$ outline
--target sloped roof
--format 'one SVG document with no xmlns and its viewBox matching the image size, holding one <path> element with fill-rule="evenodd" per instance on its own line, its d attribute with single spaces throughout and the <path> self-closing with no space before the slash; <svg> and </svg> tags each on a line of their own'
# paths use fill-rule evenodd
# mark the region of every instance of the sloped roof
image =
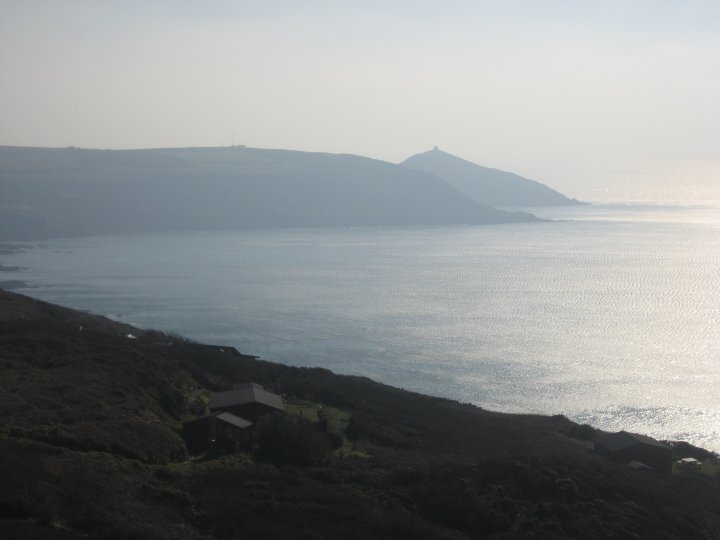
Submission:
<svg viewBox="0 0 720 540">
<path fill-rule="evenodd" d="M 257 383 L 253 382 L 248 382 L 244 383 L 236 384 L 233 387 L 234 390 L 245 389 L 250 388 L 262 390 L 265 388 L 263 386 Z"/>
<path fill-rule="evenodd" d="M 644 435 L 636 434 L 624 431 L 607 434 L 597 439 L 597 443 L 612 451 L 615 451 L 641 445 L 658 447 L 670 450 L 670 447 L 650 437 Z"/>
<path fill-rule="evenodd" d="M 210 400 L 209 407 L 211 410 L 256 402 L 279 410 L 284 410 L 284 408 L 281 396 L 266 390 L 260 385 L 256 383 L 246 383 L 241 385 L 237 385 L 233 390 L 214 393 L 210 394 Z"/>
<path fill-rule="evenodd" d="M 635 470 L 652 470 L 652 468 L 641 462 L 637 461 L 631 461 L 626 464 L 627 468 L 628 467 Z"/>
<path fill-rule="evenodd" d="M 238 428 L 243 429 L 247 428 L 253 425 L 253 423 L 245 419 L 228 412 L 222 412 L 216 415 L 215 415 L 217 420 L 219 420 Z"/>
</svg>

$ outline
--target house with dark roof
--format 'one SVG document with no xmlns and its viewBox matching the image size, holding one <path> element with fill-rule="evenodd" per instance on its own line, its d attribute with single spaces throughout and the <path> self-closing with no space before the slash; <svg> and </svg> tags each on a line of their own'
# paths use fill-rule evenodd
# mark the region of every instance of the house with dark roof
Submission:
<svg viewBox="0 0 720 540">
<path fill-rule="evenodd" d="M 237 444 L 245 441 L 249 443 L 249 429 L 253 426 L 252 422 L 227 412 L 219 412 L 187 422 L 183 424 L 183 436 L 191 454 L 196 454 L 212 448 L 226 447 L 234 443 Z"/>
<path fill-rule="evenodd" d="M 209 408 L 212 414 L 183 423 L 183 435 L 190 452 L 194 454 L 213 448 L 249 443 L 251 429 L 260 417 L 271 412 L 284 411 L 283 401 L 281 396 L 265 389 L 259 384 L 252 382 L 236 385 L 232 390 L 214 393 L 210 394 Z"/>
<path fill-rule="evenodd" d="M 595 451 L 599 454 L 603 455 L 614 461 L 626 464 L 633 462 L 638 462 L 652 468 L 655 472 L 671 473 L 672 467 L 672 448 L 648 436 L 622 431 L 615 433 L 610 433 L 599 437 L 595 442 Z"/>
<path fill-rule="evenodd" d="M 270 412 L 285 410 L 281 396 L 265 389 L 259 384 L 252 382 L 236 385 L 232 390 L 213 393 L 210 396 L 209 408 L 211 412 L 221 412 L 226 411 L 255 423 L 259 417 Z"/>
</svg>

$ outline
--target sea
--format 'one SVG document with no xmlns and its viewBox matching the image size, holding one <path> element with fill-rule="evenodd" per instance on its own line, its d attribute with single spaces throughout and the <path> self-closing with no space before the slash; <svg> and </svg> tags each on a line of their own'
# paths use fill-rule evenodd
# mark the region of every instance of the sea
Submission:
<svg viewBox="0 0 720 540">
<path fill-rule="evenodd" d="M 583 206 L 532 210 L 548 222 L 484 226 L 215 231 L 55 239 L 27 244 L 15 253 L 0 254 L 0 265 L 22 269 L 0 272 L 0 279 L 24 280 L 30 286 L 17 292 L 143 327 L 176 333 L 200 342 L 234 346 L 244 353 L 295 366 L 320 366 L 342 374 L 362 375 L 390 385 L 510 413 L 560 414 L 605 430 L 629 430 L 662 439 L 682 440 L 720 452 L 720 205 L 594 204 Z"/>
</svg>

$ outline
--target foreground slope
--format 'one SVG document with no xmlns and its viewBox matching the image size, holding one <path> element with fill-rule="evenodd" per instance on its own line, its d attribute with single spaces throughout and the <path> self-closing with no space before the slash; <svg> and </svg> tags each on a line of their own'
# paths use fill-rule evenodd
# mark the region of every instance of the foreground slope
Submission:
<svg viewBox="0 0 720 540">
<path fill-rule="evenodd" d="M 415 155 L 400 164 L 411 169 L 431 173 L 443 179 L 478 203 L 495 207 L 552 206 L 580 204 L 577 200 L 571 199 L 539 182 L 522 177 L 516 174 L 478 165 L 435 148 L 430 151 Z"/>
<path fill-rule="evenodd" d="M 274 538 L 720 538 L 720 481 L 698 475 L 661 475 L 630 470 L 591 453 L 593 430 L 560 417 L 497 414 L 468 405 L 391 388 L 361 377 L 338 376 L 326 370 L 288 367 L 241 355 L 232 349 L 202 345 L 157 332 L 145 331 L 0 290 L 0 520 L 0 538 Z M 202 413 L 206 392 L 221 390 L 250 379 L 289 396 L 341 412 L 349 418 L 344 447 L 302 467 L 268 452 L 259 438 L 252 449 L 189 460 L 180 433 L 181 421 Z M 284 442 L 296 456 L 304 441 L 286 437 Z"/>
<path fill-rule="evenodd" d="M 358 156 L 235 147 L 138 150 L 101 150 L 0 147 L 0 239 L 28 239 L 49 237 L 179 230 L 281 227 L 430 225 L 499 223 L 534 220 L 530 214 L 503 212 L 478 204 L 437 177 L 388 163 Z"/>
</svg>

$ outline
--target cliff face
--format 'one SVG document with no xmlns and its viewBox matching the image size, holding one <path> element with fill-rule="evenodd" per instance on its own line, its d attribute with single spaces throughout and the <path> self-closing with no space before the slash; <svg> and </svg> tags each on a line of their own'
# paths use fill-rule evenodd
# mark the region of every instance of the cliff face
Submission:
<svg viewBox="0 0 720 540">
<path fill-rule="evenodd" d="M 270 227 L 387 226 L 504 223 L 534 220 L 530 214 L 505 212 L 478 204 L 442 180 L 430 174 L 359 156 L 258 149 L 241 147 L 140 150 L 92 150 L 0 147 L 0 239 L 30 239 L 51 237 L 180 230 L 259 228 Z"/>
<path fill-rule="evenodd" d="M 412 156 L 400 164 L 405 167 L 434 174 L 465 194 L 478 203 L 496 207 L 513 207 L 554 206 L 580 204 L 577 200 L 571 199 L 541 183 L 520 176 L 516 174 L 478 165 L 442 151 L 436 149 Z"/>
<path fill-rule="evenodd" d="M 574 424 L 563 417 L 497 414 L 468 405 L 394 389 L 361 377 L 338 376 L 321 369 L 294 368 L 251 358 L 228 348 L 196 344 L 175 336 L 142 330 L 0 290 L 0 528 L 3 538 L 390 538 L 551 537 L 562 538 L 713 538 L 720 530 L 720 482 L 700 475 L 663 475 L 633 471 L 591 453 L 594 430 Z M 182 422 L 203 413 L 207 393 L 252 380 L 293 399 L 288 418 L 303 408 L 306 418 L 287 421 L 273 416 L 242 450 L 226 449 L 190 460 L 180 435 Z M 299 466 L 298 453 L 311 456 Z"/>
</svg>

